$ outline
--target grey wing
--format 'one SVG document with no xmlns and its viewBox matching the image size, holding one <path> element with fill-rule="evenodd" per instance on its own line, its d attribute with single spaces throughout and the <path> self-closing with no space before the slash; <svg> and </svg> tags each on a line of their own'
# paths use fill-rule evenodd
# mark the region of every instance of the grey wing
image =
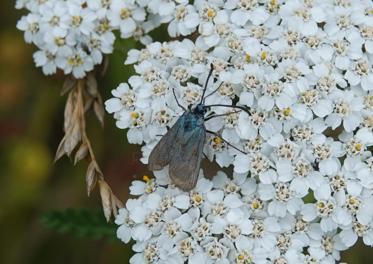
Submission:
<svg viewBox="0 0 373 264">
<path fill-rule="evenodd" d="M 165 166 L 169 164 L 171 155 L 172 155 L 173 146 L 175 143 L 178 132 L 181 127 L 182 123 L 182 120 L 183 116 L 181 116 L 176 122 L 167 132 L 161 139 L 153 149 L 149 156 L 148 165 L 149 170 L 154 171 L 160 170 L 164 168 Z"/>
<path fill-rule="evenodd" d="M 195 187 L 198 178 L 200 167 L 200 163 L 202 158 L 204 145 L 205 141 L 206 133 L 205 127 L 202 125 L 196 127 L 191 135 L 187 141 L 183 144 L 180 142 L 175 142 L 175 147 L 178 149 L 173 154 L 170 161 L 169 168 L 169 175 L 172 181 L 176 186 L 185 191 L 189 191 Z"/>
</svg>

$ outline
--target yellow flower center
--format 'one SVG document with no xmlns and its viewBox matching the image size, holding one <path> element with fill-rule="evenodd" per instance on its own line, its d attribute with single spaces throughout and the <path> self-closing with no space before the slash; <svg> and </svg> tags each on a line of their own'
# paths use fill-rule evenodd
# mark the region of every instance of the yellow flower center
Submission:
<svg viewBox="0 0 373 264">
<path fill-rule="evenodd" d="M 130 17 L 131 17 L 132 13 L 130 9 L 126 8 L 122 8 L 120 12 L 120 18 L 122 19 L 126 19 Z"/>
<path fill-rule="evenodd" d="M 259 204 L 258 202 L 253 202 L 252 205 L 253 210 L 254 209 L 258 209 L 260 205 Z"/>
<path fill-rule="evenodd" d="M 130 115 L 133 120 L 137 120 L 135 119 L 139 118 L 139 113 L 135 112 L 131 112 L 131 114 Z"/>
<path fill-rule="evenodd" d="M 360 143 L 356 143 L 355 146 L 355 150 L 357 151 L 361 151 L 362 147 L 362 144 Z"/>
<path fill-rule="evenodd" d="M 83 63 L 83 61 L 81 57 L 79 56 L 81 55 L 76 54 L 78 55 L 73 56 L 69 58 L 68 59 L 67 61 L 69 65 L 76 66 L 82 65 Z"/>
<path fill-rule="evenodd" d="M 246 53 L 245 58 L 246 62 L 249 62 L 247 63 L 251 62 L 251 55 L 248 53 Z"/>
<path fill-rule="evenodd" d="M 150 181 L 151 180 L 149 176 L 145 175 L 143 175 L 142 179 L 144 179 L 142 180 L 146 182 L 146 183 Z"/>
<path fill-rule="evenodd" d="M 283 112 L 284 116 L 288 117 L 289 116 L 291 115 L 292 111 L 290 107 L 288 107 L 284 109 Z"/>
<path fill-rule="evenodd" d="M 60 47 L 64 45 L 65 45 L 66 42 L 64 37 L 55 37 L 54 41 L 56 45 Z"/>
<path fill-rule="evenodd" d="M 109 22 L 106 18 L 105 20 L 102 20 L 99 25 L 97 29 L 99 31 L 97 32 L 103 33 L 109 31 L 111 29 L 110 20 Z"/>
<path fill-rule="evenodd" d="M 212 18 L 216 16 L 216 14 L 215 10 L 211 9 L 208 9 L 207 13 L 207 17 L 210 18 Z"/>
<path fill-rule="evenodd" d="M 198 203 L 200 203 L 202 201 L 202 197 L 200 195 L 196 195 L 195 197 L 195 201 Z"/>
<path fill-rule="evenodd" d="M 262 61 L 266 60 L 267 56 L 267 52 L 265 51 L 264 50 L 261 54 L 261 60 L 264 60 Z"/>
<path fill-rule="evenodd" d="M 72 16 L 72 25 L 74 26 L 78 26 L 82 23 L 83 19 L 81 16 Z"/>
<path fill-rule="evenodd" d="M 217 144 L 221 144 L 222 143 L 222 139 L 219 137 L 214 137 L 213 140 L 214 143 Z"/>
</svg>

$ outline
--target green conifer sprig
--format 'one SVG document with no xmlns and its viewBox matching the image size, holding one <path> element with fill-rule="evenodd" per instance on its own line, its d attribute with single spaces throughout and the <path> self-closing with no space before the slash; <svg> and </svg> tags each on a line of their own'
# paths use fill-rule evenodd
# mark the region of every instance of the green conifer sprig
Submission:
<svg viewBox="0 0 373 264">
<path fill-rule="evenodd" d="M 63 211 L 54 210 L 46 212 L 41 215 L 41 222 L 46 226 L 51 229 L 55 230 L 62 234 L 71 234 L 78 237 L 82 237 L 94 239 L 99 239 L 103 238 L 107 239 L 112 240 L 116 239 L 116 232 L 117 226 L 113 223 L 107 223 L 101 212 L 94 212 L 87 209 L 74 209 L 70 208 Z"/>
</svg>

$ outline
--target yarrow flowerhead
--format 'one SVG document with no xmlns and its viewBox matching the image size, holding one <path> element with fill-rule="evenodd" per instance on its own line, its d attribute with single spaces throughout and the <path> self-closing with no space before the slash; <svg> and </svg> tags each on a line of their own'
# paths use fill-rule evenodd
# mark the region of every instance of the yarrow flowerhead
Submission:
<svg viewBox="0 0 373 264">
<path fill-rule="evenodd" d="M 134 37 L 144 43 L 151 43 L 151 38 L 145 34 L 152 29 L 144 24 L 147 16 L 145 9 L 141 1 L 127 0 L 94 0 L 90 1 L 80 0 L 48 0 L 44 1 L 30 0 L 18 0 L 15 8 L 25 8 L 29 13 L 21 18 L 16 25 L 18 29 L 23 31 L 26 43 L 33 43 L 39 50 L 33 54 L 36 66 L 42 68 L 44 74 L 48 75 L 56 73 L 58 68 L 66 74 L 71 74 L 76 78 L 82 78 L 89 72 L 93 70 L 94 66 L 102 63 L 104 55 L 113 53 L 113 47 L 116 37 L 114 33 L 118 29 L 122 38 Z M 153 24 L 150 18 L 148 23 Z"/>
<path fill-rule="evenodd" d="M 372 96 L 373 91 L 372 48 L 373 5 L 371 1 L 220 1 L 168 2 L 167 9 L 178 17 L 168 17 L 170 36 L 186 35 L 198 28 L 195 41 L 188 40 L 151 43 L 142 49 L 129 51 L 126 63 L 135 65 L 136 74 L 112 92 L 114 97 L 105 102 L 107 111 L 113 113 L 119 128 L 126 129 L 129 142 L 143 145 L 143 163 L 147 163 L 150 152 L 159 140 L 183 113 L 175 98 L 186 108 L 199 102 L 211 63 L 213 77 L 207 85 L 206 105 L 217 104 L 244 106 L 248 111 L 218 107 L 209 107 L 206 117 L 217 115 L 205 122 L 206 128 L 217 134 L 206 136 L 204 154 L 211 161 L 215 160 L 220 167 L 233 166 L 233 177 L 227 177 L 222 171 L 210 181 L 201 177 L 195 189 L 188 194 L 174 187 L 167 177 L 167 169 L 156 173 L 156 178 L 146 182 L 135 181 L 130 188 L 132 193 L 138 197 L 130 201 L 118 217 L 118 236 L 126 242 L 135 239 L 134 251 L 139 252 L 131 259 L 132 263 L 162 263 L 172 259 L 177 263 L 215 263 L 334 263 L 340 259 L 339 252 L 352 246 L 360 236 L 366 245 L 373 246 L 372 217 L 372 171 L 373 119 Z M 157 231 L 148 227 L 146 238 L 138 239 L 134 233 L 144 223 L 134 223 L 130 213 L 135 209 L 149 206 L 150 200 L 154 202 L 148 211 L 142 208 L 140 212 L 159 213 Z"/>
<path fill-rule="evenodd" d="M 305 263 L 311 262 L 334 263 L 340 259 L 339 252 L 353 245 L 358 237 L 362 237 L 365 244 L 372 245 L 373 231 L 370 227 L 373 223 L 372 204 L 372 197 L 346 191 L 348 184 L 340 184 L 343 176 L 325 177 L 313 176 L 319 180 L 334 182 L 335 189 L 327 194 L 324 190 L 316 195 L 316 202 L 311 201 L 306 197 L 302 197 L 289 187 L 288 183 L 279 183 L 268 184 L 255 177 L 245 174 L 234 173 L 231 180 L 224 172 L 219 172 L 210 180 L 205 179 L 202 172 L 195 188 L 189 192 L 183 192 L 171 183 L 166 169 L 155 173 L 155 179 L 145 175 L 142 180 L 133 181 L 130 187 L 130 194 L 134 196 L 127 201 L 126 207 L 120 210 L 115 222 L 119 225 L 117 237 L 127 244 L 132 238 L 135 242 L 133 248 L 135 252 L 129 263 L 166 263 L 171 260 L 175 263 L 237 263 L 268 263 L 268 258 L 274 263 Z"/>
</svg>

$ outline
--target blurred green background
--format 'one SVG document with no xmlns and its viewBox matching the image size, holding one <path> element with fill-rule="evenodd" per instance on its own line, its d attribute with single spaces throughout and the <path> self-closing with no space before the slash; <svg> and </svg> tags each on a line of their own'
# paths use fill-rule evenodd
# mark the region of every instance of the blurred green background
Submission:
<svg viewBox="0 0 373 264">
<path fill-rule="evenodd" d="M 116 240 L 79 238 L 72 234 L 61 234 L 47 227 L 40 222 L 41 215 L 52 210 L 63 210 L 67 208 L 87 208 L 94 213 L 102 209 L 97 189 L 90 198 L 86 196 L 85 177 L 86 163 L 82 162 L 74 167 L 66 157 L 54 164 L 53 160 L 55 151 L 62 136 L 63 112 L 65 99 L 59 96 L 64 76 L 44 76 L 40 69 L 35 69 L 32 57 L 34 47 L 25 43 L 23 39 L 23 33 L 16 30 L 15 26 L 22 13 L 13 8 L 14 2 L 2 0 L 0 6 L 0 218 L 0 263 L 127 263 L 131 253 L 130 247 Z M 146 168 L 138 160 L 141 155 L 139 146 L 127 145 L 125 133 L 116 128 L 112 116 L 105 115 L 105 130 L 100 127 L 92 113 L 87 118 L 89 135 L 94 146 L 97 157 L 106 178 L 116 194 L 125 202 L 128 194 L 127 190 L 130 181 L 146 173 Z M 99 79 L 99 85 L 104 101 L 110 97 L 110 91 L 128 78 L 133 71 L 132 67 L 124 67 L 123 62 L 127 50 L 135 45 L 132 40 L 117 42 L 115 53 L 110 56 L 110 62 L 107 74 L 103 79 Z M 372 263 L 373 250 L 359 244 L 343 256 L 343 261 L 353 264 Z M 100 214 L 103 223 L 105 217 Z"/>
<path fill-rule="evenodd" d="M 32 57 L 35 48 L 23 41 L 23 33 L 16 30 L 16 23 L 24 12 L 13 9 L 14 1 L 1 1 L 0 7 L 0 214 L 0 263 L 127 263 L 131 252 L 129 247 L 117 240 L 79 238 L 70 234 L 60 234 L 42 224 L 40 220 L 42 214 L 54 209 L 61 210 L 68 208 L 87 208 L 93 212 L 99 212 L 103 224 L 106 220 L 101 212 L 101 203 L 97 189 L 92 193 L 91 197 L 87 197 L 85 183 L 86 162 L 80 162 L 75 168 L 67 157 L 53 164 L 55 151 L 63 135 L 62 129 L 65 98 L 60 96 L 64 75 L 52 76 L 44 76 L 40 69 L 35 69 Z M 143 175 L 146 169 L 138 160 L 141 155 L 139 147 L 127 145 L 125 133 L 116 128 L 113 118 L 107 114 L 105 118 L 105 129 L 101 128 L 94 115 L 90 112 L 87 117 L 88 131 L 98 160 L 108 182 L 121 200 L 126 201 L 129 182 L 135 178 Z M 124 56 L 129 48 L 135 47 L 132 40 L 116 43 L 116 52 L 110 58 L 110 64 L 106 76 L 99 80 L 99 87 L 104 100 L 110 98 L 110 91 L 123 81 L 125 82 L 133 69 L 124 67 Z"/>
</svg>

